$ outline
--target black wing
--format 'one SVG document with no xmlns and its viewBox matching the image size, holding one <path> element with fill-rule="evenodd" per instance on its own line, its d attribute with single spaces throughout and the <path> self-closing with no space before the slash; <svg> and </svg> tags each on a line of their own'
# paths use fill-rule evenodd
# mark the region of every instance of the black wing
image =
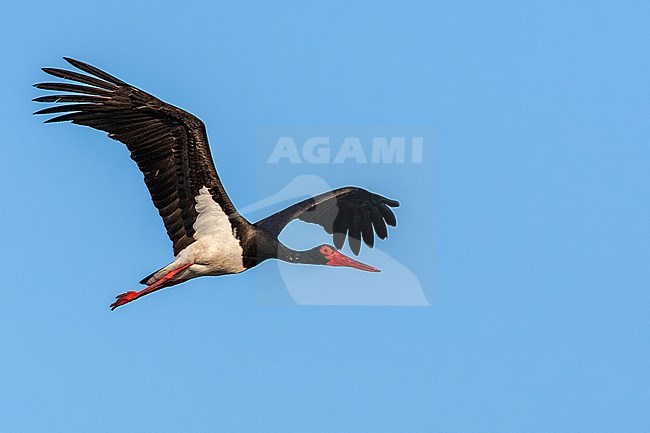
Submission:
<svg viewBox="0 0 650 433">
<path fill-rule="evenodd" d="M 42 68 L 45 73 L 83 84 L 55 83 L 41 83 L 34 86 L 40 89 L 50 90 L 64 93 L 34 98 L 35 102 L 64 103 L 35 112 L 34 114 L 67 113 L 47 120 L 45 123 L 67 121 L 108 132 L 108 136 L 125 144 L 144 176 L 145 183 L 160 214 L 173 245 L 175 255 L 194 241 L 194 222 L 197 216 L 195 198 L 202 187 L 207 187 L 214 199 L 228 216 L 239 216 L 221 184 L 210 153 L 205 127 L 202 121 L 189 113 L 167 103 L 92 66 L 77 60 L 64 58 L 73 66 L 90 75 L 54 68 Z"/>
<path fill-rule="evenodd" d="M 380 239 L 384 239 L 388 236 L 387 225 L 396 226 L 396 218 L 390 207 L 399 207 L 398 202 L 357 187 L 344 187 L 324 193 L 291 206 L 256 223 L 256 225 L 265 229 L 277 237 L 288 223 L 295 219 L 321 225 L 327 233 L 332 234 L 335 247 L 339 249 L 343 246 L 347 235 L 350 248 L 355 255 L 359 254 L 361 247 L 361 238 L 371 249 L 374 245 L 374 232 Z"/>
</svg>

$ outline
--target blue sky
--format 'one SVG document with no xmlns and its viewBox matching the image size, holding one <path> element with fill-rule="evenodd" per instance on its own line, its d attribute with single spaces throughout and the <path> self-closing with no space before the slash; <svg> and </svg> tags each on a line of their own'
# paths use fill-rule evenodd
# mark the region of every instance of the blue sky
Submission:
<svg viewBox="0 0 650 433">
<path fill-rule="evenodd" d="M 53 2 L 5 2 L 0 18 L 3 162 L 0 185 L 3 207 L 0 341 L 0 430 L 4 432 L 405 432 L 476 433 L 644 432 L 650 424 L 649 329 L 650 192 L 648 2 L 241 2 L 117 2 L 93 6 L 81 1 Z M 257 203 L 301 175 L 314 175 L 331 187 L 356 184 L 400 200 L 399 225 L 377 251 L 362 251 L 361 261 L 385 266 L 375 279 L 342 269 L 296 269 L 293 290 L 332 287 L 333 296 L 356 281 L 384 292 L 403 290 L 395 262 L 416 277 L 430 307 L 301 305 L 290 295 L 280 267 L 268 263 L 240 276 L 200 279 L 152 295 L 112 313 L 108 307 L 116 294 L 136 288 L 138 279 L 172 260 L 171 247 L 137 170 L 122 147 L 99 132 L 72 125 L 44 125 L 30 113 L 38 109 L 31 99 L 43 93 L 30 86 L 45 79 L 40 66 L 65 67 L 62 55 L 86 60 L 204 119 L 220 173 L 232 200 L 241 208 Z M 335 131 L 429 131 L 421 164 L 269 164 L 268 129 L 336 135 Z M 302 248 L 328 241 L 318 229 L 287 235 Z M 253 218 L 283 207 L 277 204 L 250 213 Z"/>
</svg>

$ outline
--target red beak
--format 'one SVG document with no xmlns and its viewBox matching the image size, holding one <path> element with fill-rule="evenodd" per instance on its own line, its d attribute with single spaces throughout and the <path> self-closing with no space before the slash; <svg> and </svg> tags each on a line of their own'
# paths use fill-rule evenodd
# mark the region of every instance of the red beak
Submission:
<svg viewBox="0 0 650 433">
<path fill-rule="evenodd" d="M 374 272 L 380 272 L 380 270 L 369 265 L 362 263 L 351 258 L 346 256 L 338 251 L 334 251 L 333 253 L 328 256 L 328 260 L 327 265 L 332 266 L 339 266 L 350 267 L 361 270 L 365 271 Z"/>
</svg>

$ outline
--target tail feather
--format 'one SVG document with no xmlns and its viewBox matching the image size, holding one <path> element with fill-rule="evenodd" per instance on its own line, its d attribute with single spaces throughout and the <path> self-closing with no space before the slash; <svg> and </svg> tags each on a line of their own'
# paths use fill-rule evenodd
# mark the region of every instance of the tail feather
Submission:
<svg viewBox="0 0 650 433">
<path fill-rule="evenodd" d="M 153 278 L 155 274 L 163 270 L 166 267 L 163 267 L 153 272 L 144 278 L 139 282 L 140 284 L 147 285 L 149 280 Z"/>
</svg>

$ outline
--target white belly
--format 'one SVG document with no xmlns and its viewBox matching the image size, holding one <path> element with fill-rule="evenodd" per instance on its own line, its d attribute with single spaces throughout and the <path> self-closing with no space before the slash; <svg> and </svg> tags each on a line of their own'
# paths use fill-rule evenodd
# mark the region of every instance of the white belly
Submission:
<svg viewBox="0 0 650 433">
<path fill-rule="evenodd" d="M 243 266 L 243 251 L 240 242 L 234 234 L 227 215 L 212 197 L 207 187 L 203 187 L 195 198 L 198 215 L 193 227 L 195 231 L 194 237 L 195 241 L 184 249 L 180 251 L 173 263 L 156 272 L 148 282 L 150 284 L 177 268 L 185 264 L 192 263 L 190 267 L 182 271 L 176 276 L 175 280 L 184 280 L 207 275 L 220 275 L 238 273 L 247 269 Z"/>
<path fill-rule="evenodd" d="M 195 264 L 188 270 L 194 270 L 204 275 L 220 275 L 228 273 L 236 273 L 244 271 L 243 260 L 243 250 L 239 241 L 234 234 L 227 215 L 212 197 L 207 187 L 203 187 L 195 198 L 198 216 L 193 226 L 195 242 L 191 244 L 179 253 L 176 261 Z"/>
</svg>

